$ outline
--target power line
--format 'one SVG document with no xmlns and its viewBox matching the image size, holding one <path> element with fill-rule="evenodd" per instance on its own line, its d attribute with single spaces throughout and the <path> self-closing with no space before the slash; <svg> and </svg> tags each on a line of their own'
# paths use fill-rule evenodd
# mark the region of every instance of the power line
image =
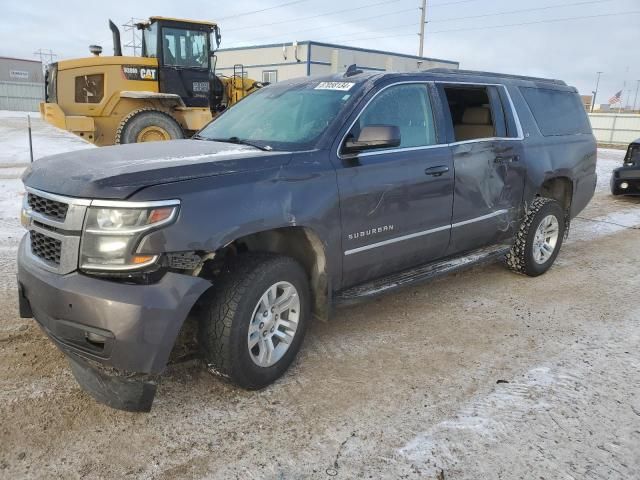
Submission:
<svg viewBox="0 0 640 480">
<path fill-rule="evenodd" d="M 288 31 L 286 35 L 290 36 L 297 33 L 301 33 L 310 31 L 336 27 L 337 26 L 352 24 L 354 20 L 349 20 L 351 21 L 342 22 L 334 24 L 315 27 L 293 31 Z M 397 11 L 390 13 L 379 14 L 372 16 L 359 18 L 358 21 L 370 20 L 399 14 L 417 10 L 417 7 L 410 8 Z M 267 36 L 260 37 L 256 37 L 242 41 L 249 42 L 261 40 L 273 37 Z"/>
<path fill-rule="evenodd" d="M 335 14 L 347 12 L 357 10 L 364 8 L 369 8 L 386 4 L 399 2 L 401 0 L 385 0 L 380 2 L 373 4 L 350 8 L 331 12 L 293 19 L 286 20 L 277 22 L 265 23 L 231 29 L 226 30 L 226 32 L 233 32 L 241 30 L 245 30 L 255 28 L 269 26 L 278 25 L 286 23 L 295 22 L 322 17 L 331 14 Z"/>
<path fill-rule="evenodd" d="M 286 20 L 281 21 L 248 26 L 224 30 L 227 32 L 232 32 L 268 26 L 279 25 L 292 22 L 296 22 L 332 15 L 358 10 L 366 8 L 370 8 L 386 4 L 399 2 L 401 0 L 386 0 L 377 3 L 348 8 L 341 10 L 328 12 L 326 13 Z M 454 1 L 444 2 L 431 5 L 428 8 L 433 8 L 474 2 L 480 0 L 456 0 Z M 407 11 L 416 9 L 417 7 L 405 10 Z M 385 15 L 377 15 L 376 18 Z M 395 14 L 393 12 L 389 14 Z"/>
<path fill-rule="evenodd" d="M 559 8 L 591 4 L 596 4 L 614 1 L 612 0 L 590 0 L 588 1 L 584 1 L 567 4 L 531 8 L 486 14 L 453 18 L 449 19 L 431 20 L 427 22 L 428 24 L 435 23 L 445 22 L 453 20 L 473 19 L 478 18 L 490 17 L 502 15 L 512 14 Z M 398 25 L 390 27 L 380 28 L 376 28 L 376 31 L 385 31 L 414 26 L 415 22 Z M 329 37 L 327 38 L 345 38 L 345 35 Z M 434 33 L 438 33 L 436 32 L 429 32 L 429 34 Z M 356 40 L 356 38 L 350 37 Z"/>
<path fill-rule="evenodd" d="M 41 48 L 36 51 L 32 54 L 39 57 L 43 67 L 44 68 L 51 63 L 53 63 L 54 59 L 58 57 L 58 55 L 54 53 L 51 49 L 43 49 Z"/>
<path fill-rule="evenodd" d="M 296 0 L 265 8 L 248 12 L 231 15 L 223 17 L 218 17 L 216 21 L 223 20 L 234 18 L 239 18 L 237 17 L 247 16 L 271 10 L 288 6 L 305 2 L 310 0 Z"/>
<path fill-rule="evenodd" d="M 549 23 L 554 23 L 573 20 L 586 19 L 624 15 L 629 15 L 640 14 L 640 11 L 627 11 L 608 14 L 603 14 L 586 16 L 570 17 L 555 19 L 550 19 L 538 21 L 497 25 L 478 27 L 459 28 L 443 30 L 433 31 L 428 34 L 432 35 L 441 33 L 467 31 L 484 30 L 498 28 L 504 28 L 518 26 L 522 26 Z M 409 34 L 390 35 L 362 38 L 352 38 L 342 40 L 347 41 L 351 40 L 356 41 L 370 40 L 411 36 L 417 35 L 414 32 Z"/>
<path fill-rule="evenodd" d="M 554 5 L 524 9 L 507 11 L 487 14 L 469 16 L 445 18 L 443 19 L 437 19 L 428 21 L 428 23 L 438 23 L 454 21 L 466 19 L 473 19 L 504 15 L 537 11 L 576 6 L 609 2 L 614 0 L 590 0 L 588 1 L 584 1 L 566 4 Z"/>
</svg>

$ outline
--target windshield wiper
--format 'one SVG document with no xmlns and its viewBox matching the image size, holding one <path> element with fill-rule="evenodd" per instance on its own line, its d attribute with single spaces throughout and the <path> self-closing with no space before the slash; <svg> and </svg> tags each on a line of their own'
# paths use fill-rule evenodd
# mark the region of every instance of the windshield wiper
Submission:
<svg viewBox="0 0 640 480">
<path fill-rule="evenodd" d="M 271 146 L 267 145 L 260 145 L 256 143 L 247 140 L 241 139 L 237 136 L 233 136 L 225 139 L 213 138 L 206 138 L 198 136 L 197 139 L 204 139 L 212 141 L 242 145 L 247 145 L 259 149 L 263 151 L 269 151 L 273 150 Z"/>
</svg>

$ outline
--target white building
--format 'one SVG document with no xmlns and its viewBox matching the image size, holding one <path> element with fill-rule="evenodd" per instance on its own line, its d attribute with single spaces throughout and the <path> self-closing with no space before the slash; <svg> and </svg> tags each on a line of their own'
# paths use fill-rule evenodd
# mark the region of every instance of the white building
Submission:
<svg viewBox="0 0 640 480">
<path fill-rule="evenodd" d="M 0 57 L 0 110 L 38 111 L 39 102 L 44 99 L 44 79 L 42 67 L 42 63 L 39 61 L 6 57 Z"/>
<path fill-rule="evenodd" d="M 325 75 L 344 71 L 350 64 L 356 64 L 359 69 L 367 71 L 412 71 L 433 68 L 459 68 L 459 62 L 396 53 L 384 51 L 309 41 L 221 49 L 216 52 L 217 58 L 216 70 L 218 74 L 230 76 L 240 70 L 236 65 L 242 65 L 246 76 L 263 82 L 275 82 L 297 77 L 315 75 Z"/>
</svg>

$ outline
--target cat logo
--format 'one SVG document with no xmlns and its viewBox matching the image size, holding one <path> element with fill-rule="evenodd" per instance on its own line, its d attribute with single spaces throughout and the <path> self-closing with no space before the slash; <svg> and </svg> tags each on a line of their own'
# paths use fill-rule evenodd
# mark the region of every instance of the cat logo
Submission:
<svg viewBox="0 0 640 480">
<path fill-rule="evenodd" d="M 141 68 L 140 71 L 140 78 L 143 80 L 156 80 L 156 76 L 157 70 L 153 68 Z"/>
<path fill-rule="evenodd" d="M 138 66 L 130 65 L 124 65 L 122 68 L 123 76 L 128 80 L 133 80 L 156 81 L 157 79 L 157 68 L 142 67 Z"/>
</svg>

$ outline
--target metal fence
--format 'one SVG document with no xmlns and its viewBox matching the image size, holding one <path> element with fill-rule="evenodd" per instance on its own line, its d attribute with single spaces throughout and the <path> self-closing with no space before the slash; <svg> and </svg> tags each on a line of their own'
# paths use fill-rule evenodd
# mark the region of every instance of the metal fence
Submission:
<svg viewBox="0 0 640 480">
<path fill-rule="evenodd" d="M 44 85 L 40 83 L 0 81 L 0 110 L 29 111 L 38 111 L 40 102 L 44 100 Z"/>
<path fill-rule="evenodd" d="M 594 134 L 599 144 L 622 145 L 627 145 L 640 137 L 640 114 L 593 113 L 589 116 Z"/>
</svg>

